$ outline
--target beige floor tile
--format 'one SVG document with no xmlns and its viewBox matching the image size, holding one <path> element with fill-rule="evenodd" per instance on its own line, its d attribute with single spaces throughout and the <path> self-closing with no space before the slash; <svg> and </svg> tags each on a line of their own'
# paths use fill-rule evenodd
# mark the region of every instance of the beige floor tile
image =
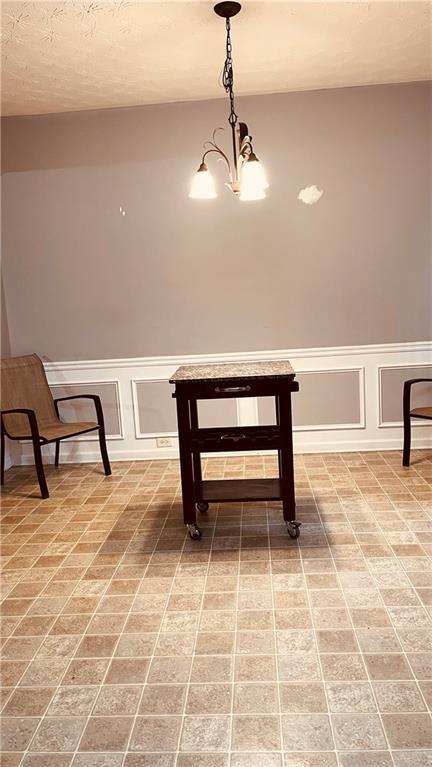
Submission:
<svg viewBox="0 0 432 767">
<path fill-rule="evenodd" d="M 32 686 L 55 685 L 59 683 L 69 665 L 69 659 L 65 658 L 55 658 L 48 660 L 35 660 L 29 664 L 20 682 L 20 685 L 31 687 Z"/>
<path fill-rule="evenodd" d="M 329 710 L 333 713 L 366 713 L 375 712 L 376 708 L 371 687 L 368 682 L 329 682 L 325 684 L 329 706 Z"/>
<path fill-rule="evenodd" d="M 230 762 L 230 767 L 283 767 L 282 756 L 281 754 L 273 753 L 266 753 L 258 752 L 260 753 L 232 754 Z"/>
<path fill-rule="evenodd" d="M 321 660 L 323 672 L 323 676 L 326 681 L 356 681 L 366 679 L 367 675 L 362 661 L 362 657 L 358 654 L 321 654 Z"/>
<path fill-rule="evenodd" d="M 233 707 L 234 713 L 241 714 L 256 714 L 258 713 L 269 714 L 279 713 L 279 703 L 278 688 L 277 684 L 271 683 L 246 683 L 244 684 L 235 684 L 234 689 L 234 702 Z"/>
<path fill-rule="evenodd" d="M 392 756 L 395 767 L 429 767 L 431 756 L 431 750 L 423 751 L 422 750 L 416 751 L 410 751 L 393 751 Z"/>
<path fill-rule="evenodd" d="M 393 764 L 391 756 L 389 752 L 384 751 L 376 752 L 369 751 L 365 752 L 338 753 L 341 767 L 393 767 Z"/>
<path fill-rule="evenodd" d="M 311 652 L 306 653 L 292 653 L 289 655 L 282 655 L 277 657 L 278 672 L 280 681 L 303 681 L 305 680 L 316 681 L 321 679 L 321 672 L 318 654 Z"/>
<path fill-rule="evenodd" d="M 413 671 L 417 679 L 426 680 L 432 680 L 432 653 L 408 653 L 407 657 Z"/>
<path fill-rule="evenodd" d="M 280 695 L 281 711 L 284 713 L 322 713 L 327 712 L 327 703 L 324 684 L 310 681 L 301 683 L 280 683 Z"/>
<path fill-rule="evenodd" d="M 196 656 L 193 660 L 191 675 L 191 682 L 202 683 L 210 682 L 211 683 L 225 683 L 231 681 L 233 673 L 233 658 L 230 656 Z M 184 681 L 188 681 L 188 675 L 185 675 Z M 190 667 L 190 659 L 188 663 Z"/>
<path fill-rule="evenodd" d="M 168 685 L 160 684 L 155 685 L 151 684 L 147 684 L 143 691 L 139 709 L 139 713 L 143 715 L 165 715 L 180 714 L 183 712 L 186 696 L 186 685 L 180 685 L 172 684 Z"/>
<path fill-rule="evenodd" d="M 132 734 L 130 746 L 131 751 L 157 752 L 164 751 L 176 751 L 178 743 L 179 734 L 182 722 L 181 717 L 173 716 L 168 717 L 160 716 L 149 717 L 147 716 L 139 716 L 136 720 Z"/>
<path fill-rule="evenodd" d="M 382 749 L 386 747 L 386 740 L 382 728 L 379 716 L 372 714 L 350 714 L 332 714 L 332 722 L 336 746 L 342 750 L 363 750 L 367 749 L 376 750 Z"/>
<path fill-rule="evenodd" d="M 80 742 L 79 749 L 82 751 L 100 751 L 104 752 L 117 751 L 125 751 L 133 723 L 133 718 L 125 716 L 115 716 L 107 717 L 91 716 L 87 723 Z"/>
<path fill-rule="evenodd" d="M 73 716 L 85 716 L 90 714 L 92 708 L 98 692 L 98 688 L 94 687 L 59 687 L 53 697 L 47 712 L 48 716 L 70 717 Z"/>
<path fill-rule="evenodd" d="M 74 751 L 77 746 L 86 722 L 85 717 L 69 718 L 54 718 L 45 718 L 38 729 L 31 743 L 30 750 L 37 752 L 54 752 L 58 751 L 63 752 Z"/>
<path fill-rule="evenodd" d="M 325 751 L 332 750 L 334 747 L 329 718 L 326 714 L 284 714 L 282 717 L 282 725 L 283 743 L 285 750 L 308 751 Z"/>
<path fill-rule="evenodd" d="M 106 684 L 121 684 L 144 683 L 146 679 L 149 666 L 149 659 L 145 658 L 114 658 L 111 662 L 105 678 Z"/>
<path fill-rule="evenodd" d="M 231 713 L 232 697 L 232 686 L 227 684 L 191 684 L 189 687 L 186 704 L 186 713 L 192 715 L 227 714 Z"/>
<path fill-rule="evenodd" d="M 114 686 L 104 685 L 101 689 L 92 712 L 94 716 L 119 716 L 132 715 L 136 713 L 141 695 L 142 689 L 140 685 L 128 686 Z"/>
<path fill-rule="evenodd" d="M 232 742 L 231 747 L 233 751 L 242 751 L 249 749 L 252 751 L 275 751 L 281 748 L 280 737 L 280 726 L 279 717 L 267 715 L 252 716 L 234 715 L 233 721 Z"/>
<path fill-rule="evenodd" d="M 411 714 L 394 713 L 396 714 L 383 714 L 382 717 L 384 727 L 391 749 L 432 749 L 432 721 L 430 715 L 421 713 Z"/>
<path fill-rule="evenodd" d="M 12 718 L 6 717 L 2 717 L 0 724 L 0 730 L 1 736 L 0 740 L 3 751 L 22 751 L 27 748 L 40 721 L 38 718 L 26 718 L 16 717 Z"/>
<path fill-rule="evenodd" d="M 427 705 L 430 710 L 432 710 L 432 681 L 428 681 L 424 682 L 419 682 L 419 686 L 422 694 Z"/>
<path fill-rule="evenodd" d="M 86 634 L 80 643 L 75 653 L 76 657 L 94 657 L 98 658 L 107 657 L 111 657 L 118 639 L 116 635 L 111 636 L 93 635 Z"/>
<path fill-rule="evenodd" d="M 75 755 L 72 763 L 72 767 L 122 767 L 123 753 L 102 753 L 100 754 L 93 752 L 88 754 L 79 753 Z"/>
<path fill-rule="evenodd" d="M 180 753 L 177 758 L 176 767 L 229 767 L 229 758 L 228 754 L 218 754 L 214 753 L 198 754 L 184 754 Z M 158 766 L 153 764 L 147 767 L 156 767 Z M 161 767 L 165 767 L 165 765 L 161 765 Z"/>
<path fill-rule="evenodd" d="M 211 752 L 226 751 L 229 747 L 230 718 L 226 716 L 186 716 L 183 723 L 180 745 L 180 751 L 203 752 Z"/>
<path fill-rule="evenodd" d="M 426 707 L 421 694 L 419 688 L 415 682 L 400 682 L 402 681 L 392 682 L 375 682 L 373 686 L 378 705 L 380 711 L 385 712 L 403 712 L 424 711 Z"/>
<path fill-rule="evenodd" d="M 82 686 L 89 685 L 96 685 L 101 683 L 104 677 L 109 664 L 109 659 L 73 659 L 67 669 L 62 679 L 63 685 L 78 685 Z"/>
<path fill-rule="evenodd" d="M 284 758 L 284 767 L 337 767 L 337 762 L 335 753 L 327 752 L 313 753 L 295 752 L 293 753 L 285 753 Z"/>
<path fill-rule="evenodd" d="M 46 710 L 51 699 L 55 691 L 55 688 L 19 688 L 11 694 L 5 707 L 2 712 L 2 716 L 21 717 L 29 717 L 42 716 Z"/>
<path fill-rule="evenodd" d="M 402 680 L 412 678 L 412 673 L 408 663 L 404 655 L 400 654 L 368 654 L 364 656 L 366 666 L 371 679 L 377 680 L 394 679 Z"/>
<path fill-rule="evenodd" d="M 72 754 L 50 754 L 28 753 L 24 755 L 22 767 L 68 767 L 72 764 L 73 756 Z"/>
</svg>

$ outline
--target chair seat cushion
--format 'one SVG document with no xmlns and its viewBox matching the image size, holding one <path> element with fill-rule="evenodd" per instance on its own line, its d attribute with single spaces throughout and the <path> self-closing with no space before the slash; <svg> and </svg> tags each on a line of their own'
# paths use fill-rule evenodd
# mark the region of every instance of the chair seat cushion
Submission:
<svg viewBox="0 0 432 767">
<path fill-rule="evenodd" d="M 432 406 L 430 407 L 424 407 L 414 408 L 414 409 L 410 411 L 410 415 L 415 417 L 419 417 L 428 418 L 432 419 Z"/>
<path fill-rule="evenodd" d="M 59 421 L 51 422 L 39 424 L 39 433 L 42 438 L 49 441 L 63 438 L 94 429 L 98 429 L 98 424 L 94 422 L 75 422 L 63 423 Z"/>
</svg>

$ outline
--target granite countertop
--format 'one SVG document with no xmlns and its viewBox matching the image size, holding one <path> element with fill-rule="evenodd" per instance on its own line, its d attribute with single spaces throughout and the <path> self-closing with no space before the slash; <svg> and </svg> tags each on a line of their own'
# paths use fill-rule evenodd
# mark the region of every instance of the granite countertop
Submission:
<svg viewBox="0 0 432 767">
<path fill-rule="evenodd" d="M 270 360 L 272 361 L 254 362 L 236 362 L 220 364 L 194 365 L 186 365 L 180 366 L 170 380 L 170 383 L 175 383 L 200 382 L 231 379 L 275 379 L 287 377 L 294 378 L 295 373 L 289 361 L 287 360 Z"/>
</svg>

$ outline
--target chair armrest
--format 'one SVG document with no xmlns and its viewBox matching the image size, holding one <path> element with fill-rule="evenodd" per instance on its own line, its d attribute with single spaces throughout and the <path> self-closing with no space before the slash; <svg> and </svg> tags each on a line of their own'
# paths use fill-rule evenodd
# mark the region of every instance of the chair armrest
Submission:
<svg viewBox="0 0 432 767">
<path fill-rule="evenodd" d="M 40 440 L 39 432 L 36 415 L 34 410 L 25 408 L 14 408 L 10 409 L 2 409 L 0 413 L 3 425 L 3 416 L 10 414 L 21 414 L 26 415 L 28 419 L 32 438 L 36 438 Z"/>
<path fill-rule="evenodd" d="M 404 381 L 403 394 L 403 409 L 404 419 L 409 417 L 410 409 L 411 387 L 416 384 L 422 382 L 432 382 L 432 378 L 416 378 Z"/>
<path fill-rule="evenodd" d="M 93 400 L 95 407 L 97 418 L 98 424 L 104 429 L 104 419 L 102 406 L 101 401 L 99 395 L 91 394 L 85 395 L 72 395 L 64 397 L 54 399 L 54 404 L 57 415 L 60 419 L 58 407 L 58 403 L 71 400 L 84 399 L 89 399 Z"/>
</svg>

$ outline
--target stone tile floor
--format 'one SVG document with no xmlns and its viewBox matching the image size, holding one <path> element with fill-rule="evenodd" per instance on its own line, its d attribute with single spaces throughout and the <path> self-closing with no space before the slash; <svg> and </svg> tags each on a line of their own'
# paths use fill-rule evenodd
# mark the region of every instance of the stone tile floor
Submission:
<svg viewBox="0 0 432 767">
<path fill-rule="evenodd" d="M 104 478 L 99 465 L 66 466 L 47 470 L 51 499 L 39 500 L 32 468 L 18 468 L 8 471 L 2 507 L 2 767 L 319 767 L 432 767 L 432 487 L 432 455 L 414 450 L 412 469 L 402 469 L 400 452 L 296 456 L 297 503 L 302 529 L 299 541 L 288 538 L 278 503 L 213 506 L 200 520 L 204 533 L 202 541 L 190 541 L 182 524 L 177 461 L 116 463 L 111 478 Z M 208 459 L 205 464 L 206 477 L 274 476 L 275 458 Z"/>
</svg>

